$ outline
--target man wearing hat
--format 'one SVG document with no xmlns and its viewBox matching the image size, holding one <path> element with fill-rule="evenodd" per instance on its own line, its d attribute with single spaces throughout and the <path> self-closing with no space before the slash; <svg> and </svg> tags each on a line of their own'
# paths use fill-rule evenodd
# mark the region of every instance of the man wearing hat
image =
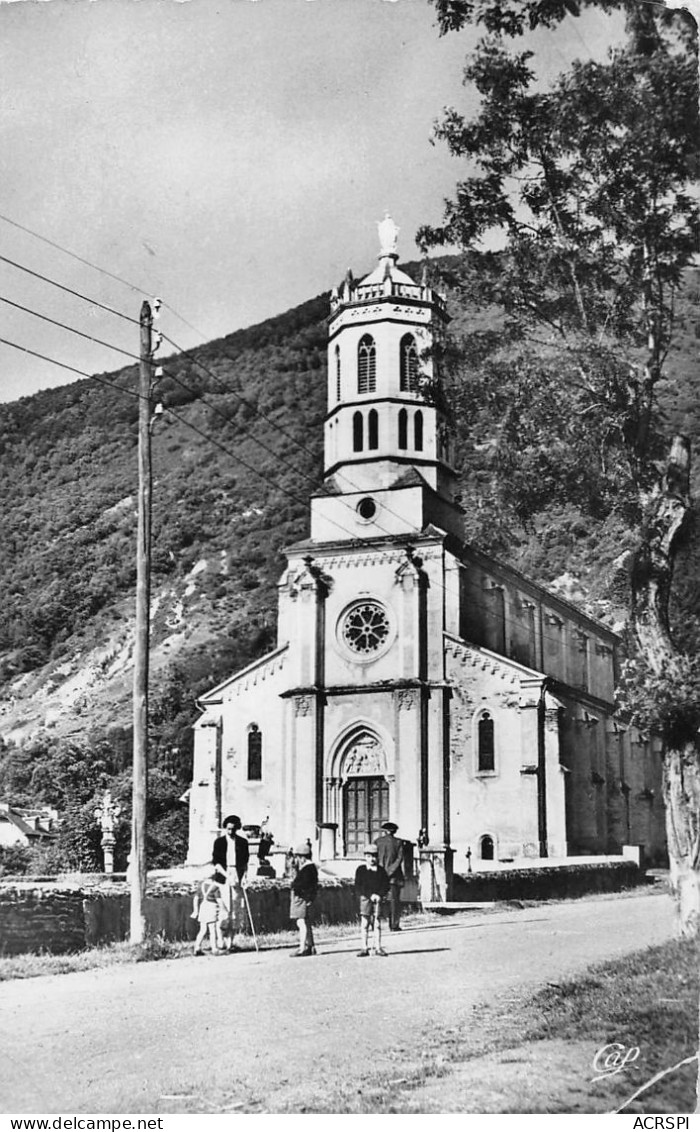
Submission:
<svg viewBox="0 0 700 1132">
<path fill-rule="evenodd" d="M 383 833 L 376 839 L 377 857 L 378 864 L 384 869 L 389 879 L 389 923 L 390 931 L 400 931 L 400 895 L 404 881 L 403 860 L 404 854 L 403 841 L 395 836 L 398 827 L 394 822 L 388 821 L 382 824 Z"/>
<path fill-rule="evenodd" d="M 384 869 L 377 865 L 377 845 L 369 844 L 364 851 L 364 863 L 357 868 L 355 876 L 355 891 L 359 901 L 361 932 L 361 949 L 358 957 L 369 957 L 369 928 L 373 926 L 373 953 L 380 956 L 387 956 L 381 945 L 381 902 L 389 890 L 389 879 Z"/>
<path fill-rule="evenodd" d="M 238 815 L 231 815 L 226 817 L 223 823 L 224 834 L 216 839 L 213 846 L 212 861 L 217 878 L 221 880 L 221 894 L 222 914 L 220 927 L 223 934 L 225 948 L 230 951 L 236 949 L 234 943 L 236 932 L 243 928 L 243 896 L 242 885 L 247 872 L 249 856 L 249 848 L 248 841 L 237 833 L 242 823 Z"/>
</svg>

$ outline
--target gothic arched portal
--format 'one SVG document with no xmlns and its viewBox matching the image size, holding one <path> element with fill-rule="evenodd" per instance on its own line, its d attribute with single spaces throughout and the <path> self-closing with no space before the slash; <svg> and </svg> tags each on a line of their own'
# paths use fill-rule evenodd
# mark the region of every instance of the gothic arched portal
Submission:
<svg viewBox="0 0 700 1132">
<path fill-rule="evenodd" d="M 380 834 L 382 825 L 390 817 L 390 780 L 386 748 L 381 738 L 371 727 L 360 725 L 353 729 L 340 740 L 331 761 L 331 777 L 326 779 L 326 817 L 338 824 L 343 856 L 360 857 L 367 843 L 372 841 Z"/>
</svg>

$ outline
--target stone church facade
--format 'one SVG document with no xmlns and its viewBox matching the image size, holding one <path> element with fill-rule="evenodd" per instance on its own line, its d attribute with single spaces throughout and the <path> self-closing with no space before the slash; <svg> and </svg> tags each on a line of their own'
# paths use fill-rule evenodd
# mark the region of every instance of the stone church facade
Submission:
<svg viewBox="0 0 700 1132">
<path fill-rule="evenodd" d="M 281 847 L 309 838 L 321 860 L 357 857 L 389 817 L 408 841 L 420 840 L 438 857 L 453 856 L 456 872 L 481 862 L 620 853 L 623 845 L 642 845 L 651 857 L 664 853 L 659 751 L 636 732 L 620 727 L 613 716 L 618 641 L 613 631 L 518 573 L 463 542 L 463 511 L 455 499 L 450 434 L 435 399 L 431 343 L 444 332 L 448 318 L 443 297 L 397 268 L 396 228 L 388 217 L 379 225 L 380 253 L 377 268 L 359 283 L 349 278 L 330 300 L 324 489 L 311 500 L 311 537 L 287 549 L 288 564 L 279 584 L 278 647 L 200 698 L 190 801 L 190 862 L 206 861 L 223 815 L 236 811 L 249 824 L 267 823 Z"/>
</svg>

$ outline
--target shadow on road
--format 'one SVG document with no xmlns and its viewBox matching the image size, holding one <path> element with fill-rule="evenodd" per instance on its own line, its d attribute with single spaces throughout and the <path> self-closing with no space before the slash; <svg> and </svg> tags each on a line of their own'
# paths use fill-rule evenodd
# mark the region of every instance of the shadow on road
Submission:
<svg viewBox="0 0 700 1132">
<path fill-rule="evenodd" d="M 427 948 L 405 949 L 398 951 L 392 951 L 388 952 L 386 957 L 391 958 L 404 955 L 429 954 L 451 951 L 452 949 L 448 947 L 425 947 Z M 324 950 L 318 954 L 317 958 L 334 955 L 352 955 L 353 951 L 346 948 L 331 950 Z M 370 958 L 378 958 L 375 956 L 367 956 Z M 357 954 L 356 957 L 361 957 Z"/>
</svg>

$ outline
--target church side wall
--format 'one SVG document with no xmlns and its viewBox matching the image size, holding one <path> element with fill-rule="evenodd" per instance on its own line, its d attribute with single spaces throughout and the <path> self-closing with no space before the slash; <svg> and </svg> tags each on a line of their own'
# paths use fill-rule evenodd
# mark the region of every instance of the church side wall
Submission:
<svg viewBox="0 0 700 1132">
<path fill-rule="evenodd" d="M 613 704 L 615 683 L 613 636 L 553 597 L 549 600 L 539 589 L 522 584 L 506 571 L 491 570 L 467 559 L 461 583 L 462 601 L 459 635 L 466 639 L 552 677 L 564 684 Z"/>
<path fill-rule="evenodd" d="M 217 749 L 221 741 L 221 715 L 217 712 L 210 710 L 201 722 L 195 725 L 193 771 L 189 802 L 189 830 L 187 864 L 205 863 L 210 857 L 212 839 L 219 830 L 219 816 L 217 812 Z"/>
<path fill-rule="evenodd" d="M 450 815 L 452 844 L 455 849 L 455 871 L 465 871 L 466 853 L 470 849 L 475 862 L 480 857 L 483 837 L 492 838 L 495 858 L 502 860 L 525 855 L 536 856 L 538 851 L 537 784 L 536 774 L 523 773 L 523 741 L 536 725 L 536 711 L 530 708 L 520 709 L 520 689 L 517 679 L 504 679 L 485 658 L 462 659 L 448 650 L 447 677 L 452 684 L 450 754 L 451 809 Z M 494 772 L 478 773 L 477 738 L 479 714 L 487 710 L 494 722 L 495 756 Z M 536 764 L 537 752 L 536 744 L 533 750 L 525 750 L 529 765 Z"/>
<path fill-rule="evenodd" d="M 215 713 L 219 718 L 221 770 L 220 797 L 221 819 L 232 813 L 239 815 L 244 824 L 261 824 L 269 815 L 269 826 L 277 842 L 287 843 L 289 837 L 284 819 L 288 809 L 285 800 L 286 781 L 284 755 L 288 707 L 279 694 L 284 690 L 285 672 L 281 660 L 230 683 L 222 692 L 221 703 L 210 707 L 200 724 L 195 724 L 194 778 L 190 800 L 190 837 L 188 863 L 204 863 L 210 860 L 213 839 L 221 832 L 217 822 L 215 758 L 217 727 L 209 724 Z M 250 777 L 250 772 L 257 773 L 254 756 L 249 765 L 250 736 L 254 728 L 258 729 L 260 748 L 260 778 Z"/>
<path fill-rule="evenodd" d="M 661 787 L 662 761 L 658 742 L 644 737 L 635 729 L 625 730 L 613 720 L 612 713 L 606 713 L 572 697 L 564 697 L 565 708 L 560 724 L 561 762 L 565 769 L 566 781 L 568 841 L 570 855 L 601 854 L 620 854 L 623 845 L 643 845 L 647 859 L 661 863 L 665 858 L 665 815 Z"/>
<path fill-rule="evenodd" d="M 665 810 L 661 787 L 662 773 L 662 751 L 658 740 L 650 740 L 634 729 L 624 730 L 610 723 L 607 730 L 607 777 L 609 789 L 609 841 L 612 852 L 617 852 L 622 844 L 635 844 L 643 846 L 646 860 L 662 866 L 666 861 Z"/>
<path fill-rule="evenodd" d="M 561 760 L 567 775 L 567 821 L 569 853 L 574 855 L 601 854 L 609 852 L 608 833 L 608 810 L 605 771 L 605 717 L 585 710 L 573 701 L 569 701 L 561 721 Z"/>
</svg>

